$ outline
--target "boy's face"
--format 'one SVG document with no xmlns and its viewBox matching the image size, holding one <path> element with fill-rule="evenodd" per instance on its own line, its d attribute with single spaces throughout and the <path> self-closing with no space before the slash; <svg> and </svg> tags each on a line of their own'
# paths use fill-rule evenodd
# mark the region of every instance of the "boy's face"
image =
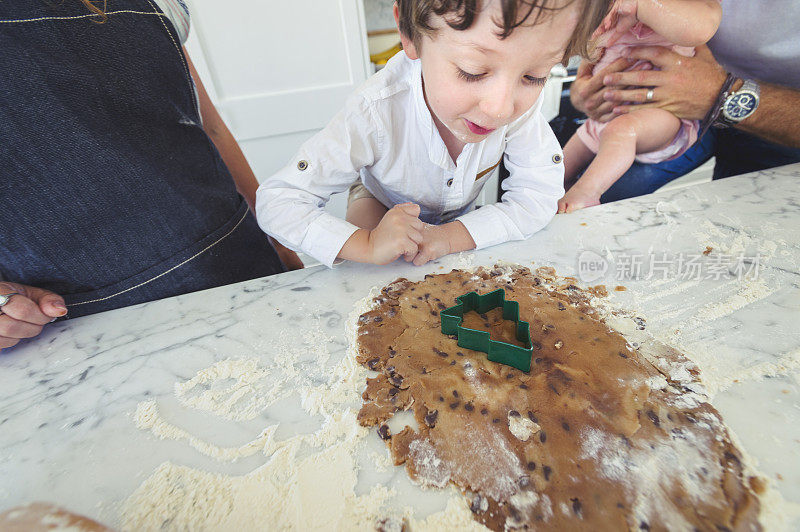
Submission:
<svg viewBox="0 0 800 532">
<path fill-rule="evenodd" d="M 404 50 L 411 59 L 421 59 L 425 99 L 445 143 L 450 135 L 462 143 L 480 142 L 494 130 L 513 121 L 529 109 L 537 100 L 552 67 L 560 61 L 577 21 L 577 10 L 572 7 L 560 10 L 533 27 L 527 24 L 518 27 L 504 40 L 497 37 L 498 27 L 492 19 L 503 19 L 499 1 L 487 0 L 471 27 L 463 31 L 456 30 L 447 25 L 445 18 L 432 15 L 430 25 L 437 31 L 431 36 L 421 36 L 417 46 L 403 35 Z"/>
</svg>

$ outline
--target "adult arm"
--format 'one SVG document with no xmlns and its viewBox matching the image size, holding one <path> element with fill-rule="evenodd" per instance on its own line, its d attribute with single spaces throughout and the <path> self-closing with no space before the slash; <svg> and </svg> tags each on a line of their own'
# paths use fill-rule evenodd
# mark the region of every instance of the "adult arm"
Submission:
<svg viewBox="0 0 800 532">
<path fill-rule="evenodd" d="M 604 76 L 604 85 L 610 88 L 604 92 L 604 98 L 615 105 L 612 112 L 620 114 L 641 108 L 658 107 L 671 112 L 680 118 L 692 120 L 702 120 L 714 103 L 726 76 L 725 70 L 716 62 L 708 47 L 698 47 L 695 57 L 685 57 L 661 47 L 645 47 L 632 49 L 628 57 L 634 60 L 642 59 L 649 61 L 661 70 L 618 72 Z M 761 97 L 759 106 L 755 113 L 734 127 L 776 143 L 792 147 L 800 147 L 800 91 L 771 84 L 761 83 Z M 651 102 L 645 102 L 648 87 L 653 87 L 654 97 Z M 737 89 L 742 85 L 739 81 L 733 88 Z M 639 104 L 634 107 L 628 103 Z"/>
<path fill-rule="evenodd" d="M 184 51 L 192 78 L 196 86 L 203 128 L 214 144 L 227 167 L 233 179 L 237 189 L 247 202 L 251 211 L 255 212 L 256 192 L 259 184 L 238 143 L 235 139 L 211 100 L 187 52 L 184 47 Z M 285 266 L 290 270 L 303 269 L 303 264 L 295 252 L 290 250 L 270 237 L 270 241 Z"/>
</svg>

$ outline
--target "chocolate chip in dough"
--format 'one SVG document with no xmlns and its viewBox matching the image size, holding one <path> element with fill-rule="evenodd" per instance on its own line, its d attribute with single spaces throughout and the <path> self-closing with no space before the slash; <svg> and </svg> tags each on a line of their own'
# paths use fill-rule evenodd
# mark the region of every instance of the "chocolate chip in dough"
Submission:
<svg viewBox="0 0 800 532">
<path fill-rule="evenodd" d="M 389 440 L 391 437 L 391 433 L 389 427 L 385 424 L 381 424 L 377 430 L 377 432 L 381 439 L 385 440 Z"/>
<path fill-rule="evenodd" d="M 434 428 L 438 417 L 438 410 L 432 410 L 427 413 L 424 418 L 425 424 L 430 428 Z"/>
</svg>

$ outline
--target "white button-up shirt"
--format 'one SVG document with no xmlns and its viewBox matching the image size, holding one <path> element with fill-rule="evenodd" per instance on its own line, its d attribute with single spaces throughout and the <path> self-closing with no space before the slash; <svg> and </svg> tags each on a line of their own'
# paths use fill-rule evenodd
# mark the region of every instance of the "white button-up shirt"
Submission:
<svg viewBox="0 0 800 532">
<path fill-rule="evenodd" d="M 360 179 L 368 191 L 387 207 L 406 202 L 417 203 L 421 209 L 420 220 L 436 225 L 457 219 L 463 223 L 479 249 L 511 240 L 527 238 L 547 224 L 557 212 L 557 202 L 564 194 L 562 152 L 557 140 L 541 113 L 542 97 L 517 120 L 494 131 L 481 142 L 466 144 L 457 160 L 453 162 L 425 103 L 419 60 L 412 61 L 402 51 L 348 99 L 344 107 L 325 128 L 306 142 L 289 164 L 261 184 L 257 193 L 256 216 L 263 230 L 291 249 L 303 252 L 331 267 L 342 247 L 357 227 L 324 211 L 324 206 L 332 194 L 343 192 Z M 502 182 L 503 195 L 500 202 L 474 209 L 475 199 L 502 159 L 511 176 Z"/>
</svg>

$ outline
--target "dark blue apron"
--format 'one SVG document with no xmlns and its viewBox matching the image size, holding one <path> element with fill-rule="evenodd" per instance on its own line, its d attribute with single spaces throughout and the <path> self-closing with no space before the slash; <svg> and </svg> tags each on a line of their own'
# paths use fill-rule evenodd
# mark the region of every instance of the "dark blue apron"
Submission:
<svg viewBox="0 0 800 532">
<path fill-rule="evenodd" d="M 99 25 L 79 0 L 1 0 L 0 5 L 0 275 L 4 279 L 51 290 L 65 297 L 70 318 L 281 272 L 284 267 L 242 200 L 222 159 L 202 127 L 191 79 L 178 37 L 169 20 L 149 0 L 108 0 L 108 21 Z"/>
</svg>

